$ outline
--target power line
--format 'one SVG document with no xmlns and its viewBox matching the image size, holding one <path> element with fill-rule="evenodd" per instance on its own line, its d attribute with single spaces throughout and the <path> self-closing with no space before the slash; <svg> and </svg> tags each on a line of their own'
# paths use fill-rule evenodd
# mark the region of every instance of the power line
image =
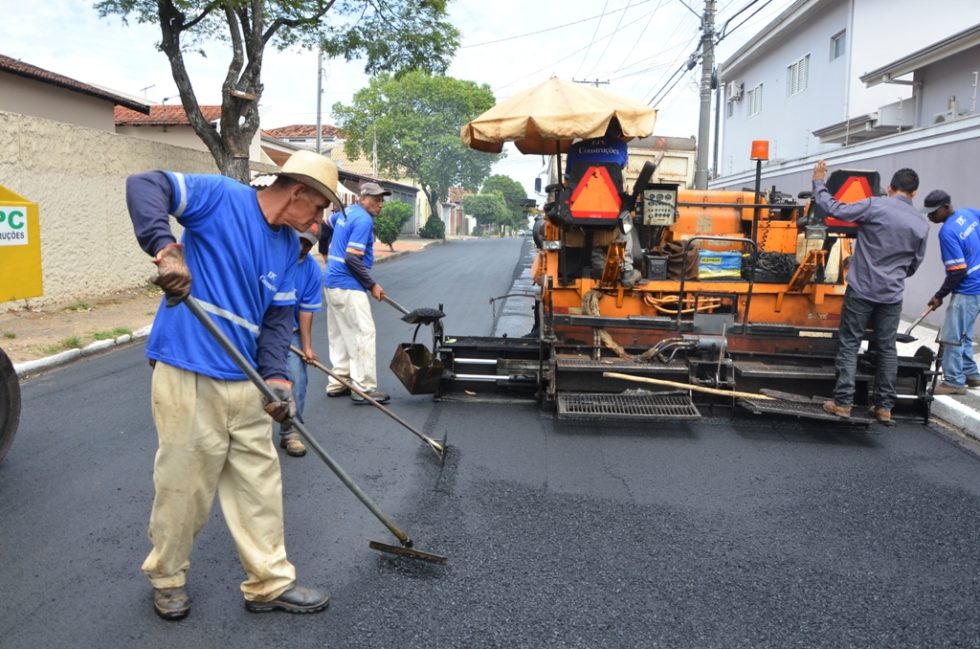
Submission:
<svg viewBox="0 0 980 649">
<path fill-rule="evenodd" d="M 457 49 L 465 49 L 514 40 L 531 36 L 535 36 L 567 27 L 584 23 L 599 18 L 601 19 L 607 12 L 602 12 L 604 13 L 557 26 L 517 35 L 469 45 L 462 45 Z M 625 11 L 629 6 L 611 11 L 607 14 L 612 14 Z M 653 0 L 640 0 L 633 5 L 634 6 L 645 4 Z"/>
<path fill-rule="evenodd" d="M 588 58 L 589 53 L 591 49 L 591 45 L 595 43 L 595 37 L 601 24 L 602 20 L 605 16 L 608 5 L 608 0 L 605 0 L 602 12 L 602 16 L 597 22 L 593 37 L 590 43 L 590 49 L 586 51 L 576 73 L 581 70 L 582 66 Z M 618 32 L 619 26 L 632 1 L 630 1 L 620 15 L 620 19 L 613 31 L 614 33 Z M 608 49 L 609 44 L 613 39 L 611 38 L 606 41 L 606 49 Z M 602 55 L 599 56 L 596 62 L 596 66 L 600 58 L 601 60 Z M 596 68 L 593 64 L 592 71 Z M 605 54 L 605 48 L 602 53 Z"/>
</svg>

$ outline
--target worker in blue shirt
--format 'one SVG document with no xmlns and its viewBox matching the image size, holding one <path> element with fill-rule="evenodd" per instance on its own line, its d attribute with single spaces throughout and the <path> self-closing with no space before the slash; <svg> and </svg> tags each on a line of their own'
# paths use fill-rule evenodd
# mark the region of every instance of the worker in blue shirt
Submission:
<svg viewBox="0 0 980 649">
<path fill-rule="evenodd" d="M 390 395 L 379 390 L 376 367 L 376 332 L 368 295 L 380 301 L 384 295 L 384 290 L 373 278 L 370 271 L 374 263 L 374 240 L 373 219 L 381 213 L 385 198 L 391 193 L 374 182 L 366 182 L 361 185 L 358 203 L 343 212 L 334 212 L 325 223 L 320 234 L 320 251 L 328 251 L 324 281 L 327 297 L 327 315 L 330 363 L 335 374 L 354 383 L 378 402 L 385 403 L 390 400 Z M 336 397 L 348 395 L 356 405 L 368 402 L 331 376 L 326 389 L 327 396 Z"/>
<path fill-rule="evenodd" d="M 980 211 L 968 208 L 953 209 L 950 195 L 943 190 L 934 190 L 927 195 L 923 209 L 931 222 L 943 224 L 939 232 L 941 253 L 946 272 L 944 283 L 927 304 L 933 309 L 938 308 L 946 295 L 952 293 L 939 339 L 943 349 L 942 356 L 943 381 L 935 387 L 934 394 L 966 394 L 968 388 L 980 387 L 980 371 L 974 359 L 973 344 L 973 332 L 980 310 Z"/>
<path fill-rule="evenodd" d="M 247 578 L 240 586 L 249 612 L 281 611 L 311 613 L 326 609 L 330 597 L 323 591 L 296 585 L 295 567 L 287 560 L 284 537 L 281 469 L 273 441 L 270 415 L 280 422 L 290 417 L 292 398 L 286 360 L 292 331 L 299 246 L 297 230 L 306 231 L 336 199 L 337 168 L 330 160 L 311 151 L 299 151 L 286 160 L 272 185 L 260 191 L 227 177 L 155 171 L 133 175 L 127 180 L 126 199 L 138 242 L 159 267 L 155 282 L 166 294 L 154 321 L 146 353 L 153 365 L 152 406 L 159 444 L 154 463 L 155 496 L 148 526 L 152 548 L 141 567 L 153 586 L 153 608 L 164 620 L 180 620 L 188 615 L 191 606 L 186 584 L 193 541 L 206 522 L 216 493 Z M 191 294 L 243 356 L 250 361 L 278 399 L 267 401 L 182 301 Z M 179 244 L 172 233 L 169 214 L 185 228 Z"/>
<path fill-rule="evenodd" d="M 871 415 L 883 424 L 892 424 L 891 409 L 896 404 L 897 356 L 896 340 L 901 316 L 905 279 L 916 272 L 925 255 L 929 226 L 911 202 L 920 184 L 917 172 L 907 168 L 895 171 L 885 197 L 873 197 L 850 203 L 841 203 L 831 195 L 826 186 L 827 164 L 822 160 L 815 165 L 812 177 L 815 202 L 829 215 L 858 224 L 858 234 L 850 262 L 838 336 L 838 349 L 835 367 L 837 375 L 833 398 L 823 403 L 824 411 L 842 417 L 850 417 L 854 396 L 858 354 L 866 328 L 872 328 L 877 351 L 877 367 L 871 405 Z"/>
<path fill-rule="evenodd" d="M 319 362 L 319 358 L 312 346 L 312 326 L 314 313 L 322 311 L 322 272 L 318 263 L 311 253 L 312 247 L 318 243 L 317 225 L 299 235 L 300 249 L 297 280 L 297 300 L 294 313 L 292 345 L 303 351 L 302 357 L 294 353 L 288 355 L 288 369 L 296 406 L 295 418 L 302 423 L 308 380 L 307 363 Z M 300 457 L 306 455 L 306 448 L 289 420 L 280 424 L 280 445 L 289 456 Z"/>
</svg>

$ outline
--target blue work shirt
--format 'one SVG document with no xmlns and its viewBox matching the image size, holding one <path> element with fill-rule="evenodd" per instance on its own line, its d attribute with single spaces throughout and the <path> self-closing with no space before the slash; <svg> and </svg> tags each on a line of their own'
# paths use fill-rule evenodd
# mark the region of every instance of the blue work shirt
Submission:
<svg viewBox="0 0 980 649">
<path fill-rule="evenodd" d="M 902 301 L 905 279 L 915 273 L 925 256 L 929 225 L 908 197 L 899 194 L 889 197 L 874 197 L 851 203 L 842 203 L 832 196 L 823 181 L 813 181 L 814 200 L 828 214 L 839 219 L 858 223 L 858 232 L 847 277 L 848 286 L 862 299 L 879 304 L 892 304 Z"/>
<path fill-rule="evenodd" d="M 965 270 L 966 274 L 952 292 L 970 295 L 980 295 L 980 211 L 967 208 L 958 209 L 944 221 L 939 232 L 939 238 L 943 262 L 947 271 Z"/>
<path fill-rule="evenodd" d="M 375 241 L 372 216 L 361 205 L 354 205 L 346 210 L 346 216 L 341 212 L 336 212 L 329 217 L 329 223 L 333 230 L 332 238 L 330 244 L 324 277 L 324 285 L 328 288 L 339 288 L 368 292 L 347 265 L 346 256 L 348 252 L 362 258 L 364 269 L 370 270 L 374 262 L 373 246 Z"/>
</svg>

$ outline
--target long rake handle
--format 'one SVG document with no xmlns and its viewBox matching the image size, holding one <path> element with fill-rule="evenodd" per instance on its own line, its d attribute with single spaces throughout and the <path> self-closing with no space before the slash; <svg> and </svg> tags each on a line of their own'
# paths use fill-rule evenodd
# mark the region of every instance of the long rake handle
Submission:
<svg viewBox="0 0 980 649">
<path fill-rule="evenodd" d="M 412 539 L 362 491 L 340 465 L 336 463 L 310 434 L 299 420 L 291 420 L 292 424 L 329 468 L 344 484 L 407 549 L 413 546 Z M 264 396 L 272 402 L 278 399 L 264 380 L 226 336 L 214 323 L 194 297 L 187 296 L 183 302 Z"/>
<path fill-rule="evenodd" d="M 410 313 L 408 310 L 392 299 L 386 295 L 382 295 L 382 300 L 386 302 L 402 313 L 404 315 L 409 315 Z"/>
<path fill-rule="evenodd" d="M 442 444 L 414 428 L 388 408 L 376 400 L 367 392 L 358 387 L 351 381 L 346 380 L 318 361 L 310 364 L 327 374 L 360 396 L 425 442 L 441 459 L 445 450 Z M 305 359 L 303 352 L 294 345 L 290 345 L 290 351 Z"/>
</svg>

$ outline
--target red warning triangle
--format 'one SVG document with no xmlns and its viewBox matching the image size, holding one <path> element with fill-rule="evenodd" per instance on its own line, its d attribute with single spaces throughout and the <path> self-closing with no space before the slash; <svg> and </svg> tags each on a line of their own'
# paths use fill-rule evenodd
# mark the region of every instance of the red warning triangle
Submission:
<svg viewBox="0 0 980 649">
<path fill-rule="evenodd" d="M 849 176 L 841 186 L 834 196 L 837 200 L 843 203 L 851 203 L 860 201 L 871 197 L 872 193 L 870 185 L 867 179 L 863 176 Z"/>
<path fill-rule="evenodd" d="M 589 166 L 571 196 L 569 206 L 571 217 L 578 218 L 611 219 L 617 218 L 621 209 L 621 200 L 618 188 L 611 177 L 607 168 L 603 166 Z"/>
</svg>

